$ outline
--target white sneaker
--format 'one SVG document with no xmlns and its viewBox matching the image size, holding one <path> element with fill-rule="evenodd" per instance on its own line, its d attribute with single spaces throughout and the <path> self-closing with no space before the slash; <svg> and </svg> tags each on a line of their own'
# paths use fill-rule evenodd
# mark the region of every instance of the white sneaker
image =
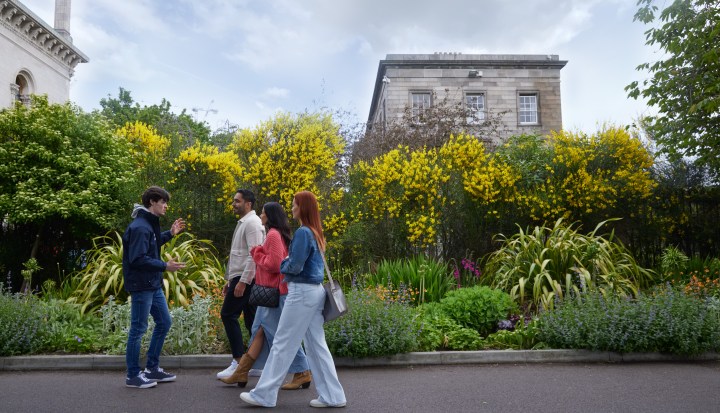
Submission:
<svg viewBox="0 0 720 413">
<path fill-rule="evenodd" d="M 260 377 L 262 373 L 262 369 L 250 369 L 248 375 L 250 377 Z"/>
<path fill-rule="evenodd" d="M 311 400 L 309 405 L 312 407 L 319 408 L 324 408 L 331 407 L 338 408 L 345 407 L 346 403 L 345 402 L 335 405 L 333 405 L 327 404 L 318 399 L 314 399 L 312 400 Z"/>
<path fill-rule="evenodd" d="M 217 379 L 226 378 L 230 377 L 235 371 L 238 365 L 237 360 L 233 359 L 231 364 L 224 370 L 222 371 L 217 373 Z"/>
</svg>

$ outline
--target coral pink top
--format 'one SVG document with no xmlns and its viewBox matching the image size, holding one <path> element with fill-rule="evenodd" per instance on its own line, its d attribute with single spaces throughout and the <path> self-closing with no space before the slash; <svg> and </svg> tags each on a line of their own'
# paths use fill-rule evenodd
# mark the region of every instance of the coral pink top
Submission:
<svg viewBox="0 0 720 413">
<path fill-rule="evenodd" d="M 287 284 L 284 280 L 284 276 L 280 272 L 280 265 L 283 259 L 288 256 L 288 251 L 279 232 L 274 228 L 269 230 L 264 243 L 251 249 L 250 253 L 256 265 L 255 283 L 259 285 L 278 288 L 281 295 L 288 294 L 288 289 Z"/>
</svg>

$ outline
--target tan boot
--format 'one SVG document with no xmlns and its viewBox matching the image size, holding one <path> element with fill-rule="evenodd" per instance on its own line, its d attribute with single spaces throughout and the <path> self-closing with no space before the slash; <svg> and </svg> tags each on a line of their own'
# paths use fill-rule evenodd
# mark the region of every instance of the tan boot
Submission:
<svg viewBox="0 0 720 413">
<path fill-rule="evenodd" d="M 247 383 L 248 379 L 248 373 L 252 366 L 255 361 L 255 359 L 250 356 L 246 352 L 238 361 L 238 366 L 235 371 L 232 375 L 226 378 L 219 379 L 226 384 L 236 384 L 243 389 Z"/>
<path fill-rule="evenodd" d="M 305 389 L 309 387 L 312 379 L 311 371 L 307 370 L 306 371 L 294 374 L 292 381 L 284 384 L 281 388 L 283 390 L 294 390 L 302 388 Z"/>
</svg>

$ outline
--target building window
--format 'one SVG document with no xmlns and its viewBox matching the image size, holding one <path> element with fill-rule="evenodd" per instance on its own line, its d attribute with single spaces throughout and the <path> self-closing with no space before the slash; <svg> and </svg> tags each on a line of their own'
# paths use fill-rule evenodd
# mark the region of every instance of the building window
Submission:
<svg viewBox="0 0 720 413">
<path fill-rule="evenodd" d="M 466 107 L 468 111 L 467 123 L 480 123 L 484 121 L 486 116 L 485 113 L 485 93 L 467 93 L 466 96 Z"/>
<path fill-rule="evenodd" d="M 15 83 L 11 85 L 11 93 L 13 96 L 13 100 L 20 101 L 26 105 L 29 105 L 30 101 L 30 94 L 34 93 L 34 86 L 33 81 L 31 75 L 27 71 L 23 70 L 16 75 Z"/>
<path fill-rule="evenodd" d="M 518 97 L 518 108 L 519 122 L 521 125 L 526 124 L 538 124 L 538 93 L 520 93 Z"/>
<path fill-rule="evenodd" d="M 412 92 L 411 95 L 411 102 L 412 118 L 413 122 L 418 123 L 423 123 L 425 111 L 431 106 L 431 94 L 428 92 Z"/>
</svg>

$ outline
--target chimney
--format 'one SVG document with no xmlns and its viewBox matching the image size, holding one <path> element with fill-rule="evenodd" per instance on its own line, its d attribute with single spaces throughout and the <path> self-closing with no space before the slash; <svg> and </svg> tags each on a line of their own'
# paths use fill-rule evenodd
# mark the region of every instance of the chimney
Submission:
<svg viewBox="0 0 720 413">
<path fill-rule="evenodd" d="M 71 0 L 55 0 L 55 18 L 54 27 L 56 31 L 69 42 L 72 43 L 72 39 L 70 35 L 70 20 Z"/>
</svg>

